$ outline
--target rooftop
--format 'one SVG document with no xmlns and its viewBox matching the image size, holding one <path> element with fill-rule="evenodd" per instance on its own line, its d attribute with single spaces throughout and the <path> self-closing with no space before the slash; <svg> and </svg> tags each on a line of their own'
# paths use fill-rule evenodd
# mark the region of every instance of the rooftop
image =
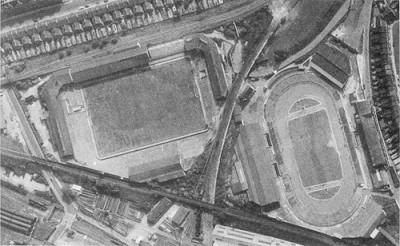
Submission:
<svg viewBox="0 0 400 246">
<path fill-rule="evenodd" d="M 236 150 L 238 157 L 242 164 L 248 184 L 249 188 L 247 192 L 250 200 L 259 205 L 264 206 L 272 203 L 279 202 L 279 194 L 277 188 L 275 177 L 275 172 L 273 164 L 275 162 L 272 151 L 268 147 L 265 137 L 259 124 L 257 123 L 253 123 L 251 124 L 242 126 L 240 130 L 240 135 L 236 146 Z"/>
</svg>

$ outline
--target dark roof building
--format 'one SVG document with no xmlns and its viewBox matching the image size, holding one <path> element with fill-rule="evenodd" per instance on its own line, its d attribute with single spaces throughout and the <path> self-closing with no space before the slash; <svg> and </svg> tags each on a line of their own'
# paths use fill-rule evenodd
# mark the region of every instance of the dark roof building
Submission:
<svg viewBox="0 0 400 246">
<path fill-rule="evenodd" d="M 385 155 L 383 151 L 383 147 L 381 144 L 379 130 L 375 122 L 373 115 L 371 106 L 368 101 L 362 101 L 356 103 L 356 108 L 359 115 L 368 151 L 370 157 L 372 162 L 372 166 L 374 167 L 382 165 L 386 165 L 386 160 Z"/>
<path fill-rule="evenodd" d="M 173 205 L 172 201 L 167 198 L 164 197 L 156 204 L 148 214 L 147 216 L 147 220 L 149 224 L 155 224 L 172 206 Z"/>
<path fill-rule="evenodd" d="M 206 36 L 201 34 L 197 34 L 185 39 L 185 51 L 196 50 L 202 51 L 205 56 L 208 75 L 215 100 L 220 100 L 225 98 L 227 94 L 227 86 L 224 69 L 217 45 L 214 41 Z"/>
<path fill-rule="evenodd" d="M 189 214 L 190 210 L 182 206 L 180 206 L 178 210 L 175 214 L 172 219 L 172 223 L 176 226 L 181 226 L 182 224 Z"/>
<path fill-rule="evenodd" d="M 347 81 L 351 74 L 351 69 L 349 59 L 346 54 L 345 54 L 338 49 L 325 44 L 322 44 L 316 49 L 316 53 L 312 57 L 311 63 L 311 67 L 319 73 L 328 79 L 340 88 L 343 88 L 347 82 Z"/>
<path fill-rule="evenodd" d="M 279 195 L 276 183 L 276 177 L 273 165 L 275 161 L 271 150 L 268 146 L 266 139 L 258 122 L 246 125 L 242 126 L 241 125 L 239 138 L 235 147 L 237 155 L 243 166 L 244 171 L 248 184 L 248 188 L 247 192 L 249 200 L 261 206 L 264 206 L 273 203 L 279 202 Z"/>
<path fill-rule="evenodd" d="M 174 156 L 144 163 L 138 166 L 134 166 L 130 168 L 129 179 L 136 182 L 145 182 L 153 180 L 157 180 L 158 182 L 162 182 L 173 179 L 186 176 L 182 168 L 180 162 L 180 158 L 178 154 Z"/>
</svg>

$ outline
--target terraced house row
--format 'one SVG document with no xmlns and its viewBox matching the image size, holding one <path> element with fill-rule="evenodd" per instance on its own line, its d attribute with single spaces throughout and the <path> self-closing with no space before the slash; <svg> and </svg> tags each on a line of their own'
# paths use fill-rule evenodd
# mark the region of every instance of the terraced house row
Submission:
<svg viewBox="0 0 400 246">
<path fill-rule="evenodd" d="M 222 4 L 224 0 L 154 0 L 150 1 L 140 0 L 124 0 L 114 2 L 101 7 L 86 10 L 51 20 L 42 22 L 29 26 L 8 32 L 1 35 L 1 50 L 2 56 L 1 61 L 3 65 L 13 62 L 22 60 L 87 42 L 116 34 L 168 19 L 175 18 L 201 10 L 207 9 Z"/>
</svg>

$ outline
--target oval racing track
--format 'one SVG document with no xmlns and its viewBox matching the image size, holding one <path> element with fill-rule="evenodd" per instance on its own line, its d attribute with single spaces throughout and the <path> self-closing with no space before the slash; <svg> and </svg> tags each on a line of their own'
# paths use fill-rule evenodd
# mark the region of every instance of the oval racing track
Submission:
<svg viewBox="0 0 400 246">
<path fill-rule="evenodd" d="M 296 217 L 308 224 L 319 227 L 330 227 L 341 223 L 348 219 L 359 208 L 364 196 L 361 189 L 356 186 L 355 173 L 346 136 L 343 130 L 343 122 L 340 117 L 339 110 L 344 111 L 339 93 L 325 81 L 311 72 L 296 69 L 285 70 L 273 80 L 269 89 L 270 94 L 265 104 L 265 115 L 277 162 L 282 175 L 282 180 L 284 184 L 284 196 L 289 208 Z M 299 101 L 305 103 L 299 107 Z M 313 144 L 301 144 L 308 142 Z M 294 110 L 292 105 L 296 105 Z"/>
</svg>

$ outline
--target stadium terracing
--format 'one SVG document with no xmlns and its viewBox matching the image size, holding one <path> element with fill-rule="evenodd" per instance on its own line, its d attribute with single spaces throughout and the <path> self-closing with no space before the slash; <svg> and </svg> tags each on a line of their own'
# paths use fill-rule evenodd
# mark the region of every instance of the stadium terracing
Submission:
<svg viewBox="0 0 400 246">
<path fill-rule="evenodd" d="M 223 100 L 226 96 L 227 92 L 227 88 L 223 66 L 221 59 L 216 43 L 205 35 L 198 34 L 184 38 L 184 39 L 174 47 L 164 47 L 163 50 L 152 47 L 138 47 L 114 52 L 113 54 L 99 57 L 91 63 L 80 63 L 74 64 L 70 67 L 53 73 L 49 81 L 40 88 L 39 92 L 40 100 L 49 113 L 47 120 L 48 127 L 50 135 L 50 140 L 59 154 L 61 159 L 68 160 L 74 158 L 74 148 L 69 133 L 66 119 L 64 112 L 63 103 L 59 96 L 62 89 L 67 87 L 79 85 L 89 85 L 94 82 L 99 78 L 105 78 L 117 75 L 133 69 L 147 69 L 152 61 L 173 55 L 179 52 L 189 52 L 195 50 L 202 52 L 206 62 L 207 72 L 211 85 L 212 94 L 215 100 Z M 162 177 L 158 174 L 153 176 L 152 173 L 159 173 L 158 168 L 164 169 L 170 164 L 167 163 L 163 166 L 157 165 L 146 169 L 146 174 L 137 174 L 140 178 L 139 182 L 155 178 L 159 178 L 163 181 L 183 175 L 183 171 L 178 171 L 174 169 L 174 173 L 180 173 L 180 175 L 169 175 Z M 176 166 L 176 161 L 170 165 Z M 174 45 L 173 41 L 169 46 Z"/>
</svg>

